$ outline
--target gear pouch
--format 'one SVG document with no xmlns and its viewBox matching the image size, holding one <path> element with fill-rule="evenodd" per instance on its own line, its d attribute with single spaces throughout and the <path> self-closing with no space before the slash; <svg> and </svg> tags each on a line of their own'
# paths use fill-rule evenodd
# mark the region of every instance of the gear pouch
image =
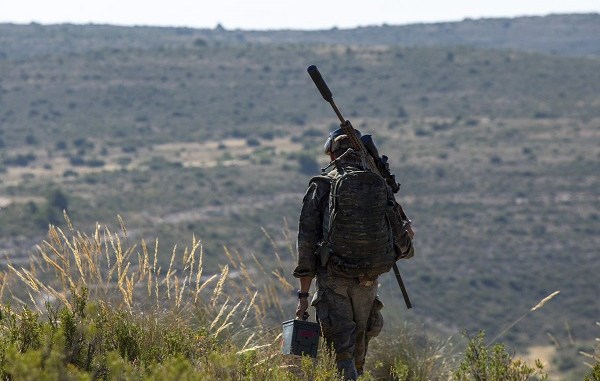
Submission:
<svg viewBox="0 0 600 381">
<path fill-rule="evenodd" d="M 319 243 L 315 253 L 320 259 L 320 262 L 321 266 L 326 266 L 331 256 L 332 252 L 332 251 L 327 242 L 323 242 Z"/>
</svg>

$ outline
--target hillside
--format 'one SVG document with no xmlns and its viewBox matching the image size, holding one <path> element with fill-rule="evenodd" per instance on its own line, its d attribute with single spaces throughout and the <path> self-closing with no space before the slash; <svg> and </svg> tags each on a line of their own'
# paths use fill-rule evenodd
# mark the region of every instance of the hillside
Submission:
<svg viewBox="0 0 600 381">
<path fill-rule="evenodd" d="M 366 26 L 352 29 L 337 29 L 308 31 L 286 30 L 268 31 L 228 30 L 219 25 L 213 29 L 146 27 L 125 28 L 107 25 L 89 25 L 83 26 L 66 24 L 46 26 L 37 24 L 25 25 L 0 24 L 0 59 L 17 59 L 36 56 L 59 55 L 109 49 L 175 47 L 189 44 L 191 37 L 200 45 L 206 42 L 243 45 L 249 43 L 276 44 L 331 44 L 373 46 L 438 46 L 454 47 L 467 46 L 480 48 L 530 51 L 554 55 L 577 56 L 600 56 L 597 37 L 600 33 L 600 14 L 551 15 L 540 17 L 531 17 L 488 19 L 467 19 L 461 22 L 397 25 Z"/>
<path fill-rule="evenodd" d="M 326 31 L 288 31 L 284 33 L 253 33 L 245 38 L 277 42 L 304 42 L 355 45 L 418 46 L 469 46 L 473 47 L 532 51 L 555 55 L 584 56 L 598 56 L 600 52 L 597 37 L 600 32 L 600 14 L 574 14 L 572 15 L 552 15 L 541 17 L 501 18 L 497 19 L 467 19 L 460 22 L 429 23 L 423 24 L 368 26 L 351 29 L 334 29 Z"/>
<path fill-rule="evenodd" d="M 321 98 L 305 71 L 308 64 L 318 65 L 343 113 L 360 131 L 372 133 L 402 185 L 400 199 L 417 228 L 417 257 L 400 265 L 415 307 L 407 314 L 391 277 L 383 277 L 381 292 L 389 322 L 410 319 L 443 334 L 485 329 L 492 338 L 552 291 L 562 291 L 553 301 L 515 326 L 502 338 L 522 352 L 531 344 L 550 344 L 549 333 L 571 354 L 598 335 L 594 325 L 600 314 L 596 301 L 600 228 L 599 204 L 600 114 L 600 61 L 597 56 L 599 17 L 595 15 L 567 15 L 507 20 L 471 20 L 446 26 L 466 35 L 478 35 L 486 43 L 457 43 L 439 38 L 444 25 L 392 26 L 313 32 L 255 32 L 141 27 L 0 25 L 0 254 L 16 263 L 26 262 L 46 233 L 48 222 L 62 224 L 61 210 L 64 206 L 78 227 L 93 231 L 96 224 L 114 226 L 118 214 L 126 221 L 130 236 L 160 241 L 160 264 L 168 267 L 172 245 L 188 243 L 193 235 L 202 239 L 206 253 L 206 271 L 215 273 L 224 261 L 223 244 L 252 264 L 252 255 L 265 265 L 273 261 L 273 247 L 262 227 L 283 250 L 293 239 L 298 210 L 308 179 L 327 163 L 319 150 L 328 131 L 336 127 L 335 115 Z M 389 42 L 385 34 L 396 28 L 436 29 L 428 41 Z M 562 37 L 543 40 L 534 25 L 561 25 Z M 492 38 L 502 23 L 521 28 L 517 35 Z M 567 371 L 580 365 L 573 359 L 555 365 Z M 489 28 L 487 33 L 472 33 L 473 28 Z M 577 346 L 568 346 L 570 336 L 577 338 Z M 281 226 L 288 227 L 292 237 L 285 236 Z M 285 258 L 292 271 L 293 254 Z"/>
</svg>

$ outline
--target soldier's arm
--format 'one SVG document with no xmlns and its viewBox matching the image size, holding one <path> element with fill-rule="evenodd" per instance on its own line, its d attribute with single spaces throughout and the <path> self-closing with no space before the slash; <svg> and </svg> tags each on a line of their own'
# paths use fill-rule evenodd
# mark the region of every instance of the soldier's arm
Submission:
<svg viewBox="0 0 600 381">
<path fill-rule="evenodd" d="M 308 293 L 311 287 L 312 281 L 316 274 L 318 257 L 314 254 L 318 244 L 322 238 L 322 230 L 323 210 L 326 204 L 326 200 L 329 190 L 329 183 L 327 179 L 312 179 L 303 200 L 299 221 L 299 225 L 297 245 L 298 255 L 298 264 L 294 271 L 293 275 L 298 278 L 300 283 L 298 304 L 296 312 L 296 317 L 305 321 L 308 317 L 307 309 L 309 305 L 308 300 L 309 298 Z"/>
<path fill-rule="evenodd" d="M 309 297 L 309 292 L 313 278 L 314 277 L 302 277 L 298 280 L 300 280 L 300 287 L 299 291 L 298 298 L 299 299 L 297 309 L 295 314 L 297 319 L 305 320 L 308 319 L 308 315 L 307 310 L 309 305 L 308 301 Z"/>
<path fill-rule="evenodd" d="M 329 185 L 326 179 L 312 180 L 304 197 L 300 215 L 297 241 L 298 261 L 297 266 L 293 273 L 294 277 L 299 278 L 308 277 L 312 278 L 316 275 L 317 263 L 318 258 L 316 257 L 315 252 L 318 244 L 322 238 L 322 232 L 323 208 L 326 203 L 326 198 L 328 194 Z"/>
</svg>

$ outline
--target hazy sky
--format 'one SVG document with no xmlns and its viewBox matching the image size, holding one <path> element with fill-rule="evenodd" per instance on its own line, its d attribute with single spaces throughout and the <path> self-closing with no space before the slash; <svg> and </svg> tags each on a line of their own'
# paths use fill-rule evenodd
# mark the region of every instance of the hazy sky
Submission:
<svg viewBox="0 0 600 381">
<path fill-rule="evenodd" d="M 44 24 L 65 23 L 85 23 L 129 25 L 185 26 L 203 28 L 213 28 L 219 23 L 228 29 L 327 29 L 332 27 L 347 28 L 359 26 L 389 24 L 393 25 L 419 22 L 458 21 L 466 18 L 513 17 L 518 16 L 545 15 L 553 13 L 567 13 L 600 12 L 600 0 L 390 0 L 228 0 L 175 0 L 165 1 L 143 0 L 0 0 L 0 22 L 25 23 L 36 22 Z"/>
</svg>

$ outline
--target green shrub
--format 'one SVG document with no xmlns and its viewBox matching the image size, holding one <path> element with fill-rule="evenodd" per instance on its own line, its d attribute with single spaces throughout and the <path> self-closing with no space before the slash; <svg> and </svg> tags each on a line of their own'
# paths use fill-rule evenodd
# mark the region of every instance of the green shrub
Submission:
<svg viewBox="0 0 600 381">
<path fill-rule="evenodd" d="M 600 381 L 600 362 L 596 362 L 591 372 L 585 376 L 584 381 Z"/>
<path fill-rule="evenodd" d="M 594 353 L 588 353 L 584 351 L 580 351 L 579 353 L 591 359 L 592 359 L 593 363 L 591 372 L 585 376 L 584 381 L 600 381 L 600 344 L 595 347 Z M 596 322 L 596 325 L 600 326 L 600 322 Z M 596 341 L 600 341 L 600 339 L 596 337 Z"/>
<path fill-rule="evenodd" d="M 513 381 L 540 380 L 548 380 L 548 376 L 543 373 L 543 367 L 540 361 L 536 361 L 536 368 L 532 368 L 520 360 L 515 360 L 507 353 L 503 344 L 496 344 L 491 347 L 486 346 L 484 342 L 484 333 L 480 332 L 475 338 L 470 338 L 463 359 L 454 375 L 454 381 Z"/>
<path fill-rule="evenodd" d="M 425 381 L 447 380 L 453 369 L 456 355 L 453 346 L 449 340 L 441 340 L 425 335 L 419 328 L 406 325 L 385 328 L 394 332 L 393 337 L 379 338 L 369 345 L 368 362 L 369 368 L 373 368 L 370 373 L 378 380 Z"/>
<path fill-rule="evenodd" d="M 320 169 L 319 165 L 317 161 L 313 156 L 306 154 L 300 154 L 297 159 L 299 166 L 299 170 L 302 174 L 309 175 L 313 175 L 318 174 Z"/>
</svg>

